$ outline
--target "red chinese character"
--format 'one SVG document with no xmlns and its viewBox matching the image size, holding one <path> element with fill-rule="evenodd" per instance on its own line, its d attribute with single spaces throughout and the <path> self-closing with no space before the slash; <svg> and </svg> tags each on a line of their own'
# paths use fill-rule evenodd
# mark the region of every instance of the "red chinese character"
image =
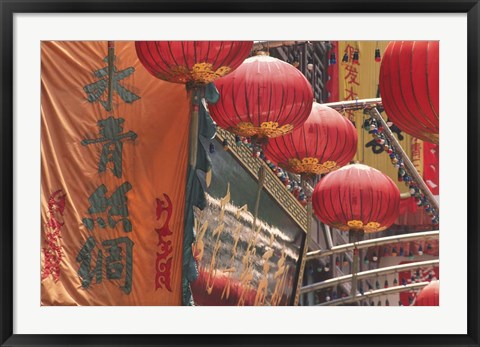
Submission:
<svg viewBox="0 0 480 347">
<path fill-rule="evenodd" d="M 355 47 L 352 46 L 348 44 L 345 48 L 344 53 L 347 53 L 349 58 L 349 61 L 351 61 L 353 57 L 353 53 L 355 52 Z"/>
<path fill-rule="evenodd" d="M 356 100 L 358 97 L 358 95 L 354 90 L 352 85 L 350 85 L 349 88 L 344 90 L 346 93 L 345 98 L 343 99 L 348 100 Z"/>
<path fill-rule="evenodd" d="M 357 80 L 358 72 L 355 66 L 351 65 L 346 65 L 345 68 L 346 74 L 344 78 L 346 81 L 348 78 L 348 84 L 354 84 L 358 86 L 360 85 Z"/>
</svg>

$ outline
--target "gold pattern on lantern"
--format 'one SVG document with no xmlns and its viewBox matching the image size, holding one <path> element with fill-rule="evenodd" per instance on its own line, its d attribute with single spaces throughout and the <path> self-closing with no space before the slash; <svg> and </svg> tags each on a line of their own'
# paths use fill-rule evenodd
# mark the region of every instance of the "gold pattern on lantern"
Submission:
<svg viewBox="0 0 480 347">
<path fill-rule="evenodd" d="M 351 229 L 358 230 L 362 230 L 366 233 L 370 233 L 379 232 L 384 230 L 388 227 L 384 226 L 381 226 L 381 224 L 377 222 L 373 221 L 369 222 L 365 224 L 362 221 L 358 220 L 349 220 L 346 225 L 342 223 L 333 223 L 333 227 L 342 231 L 348 231 Z"/>
<path fill-rule="evenodd" d="M 429 139 L 430 141 L 431 142 L 435 144 L 439 144 L 439 134 L 426 132 L 422 132 L 422 134 L 424 137 Z"/>
<path fill-rule="evenodd" d="M 208 84 L 226 75 L 231 72 L 231 68 L 227 66 L 222 66 L 214 71 L 212 64 L 203 62 L 194 64 L 190 71 L 186 66 L 174 66 L 170 67 L 171 71 L 170 76 L 165 76 L 167 80 L 178 83 L 186 83 L 192 81 L 199 84 Z"/>
<path fill-rule="evenodd" d="M 358 220 L 351 220 L 347 222 L 347 227 L 348 225 L 349 229 L 363 229 L 363 222 Z"/>
<path fill-rule="evenodd" d="M 230 127 L 228 130 L 238 135 L 248 137 L 254 136 L 272 138 L 282 136 L 293 131 L 293 125 L 289 124 L 284 125 L 279 127 L 278 122 L 265 122 L 261 123 L 260 127 L 256 127 L 250 122 L 240 122 L 234 127 Z"/>
<path fill-rule="evenodd" d="M 319 175 L 320 174 L 325 174 L 335 170 L 339 168 L 339 167 L 335 161 L 327 161 L 323 163 L 319 163 L 319 159 L 311 157 L 306 157 L 301 160 L 294 158 L 288 159 L 287 163 L 279 163 L 279 166 L 289 171 L 293 172 L 297 174 L 306 173 Z"/>
</svg>

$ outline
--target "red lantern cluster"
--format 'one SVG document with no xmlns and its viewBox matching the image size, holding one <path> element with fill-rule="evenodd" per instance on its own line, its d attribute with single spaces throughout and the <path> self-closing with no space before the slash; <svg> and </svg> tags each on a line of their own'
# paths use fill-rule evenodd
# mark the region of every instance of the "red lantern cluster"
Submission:
<svg viewBox="0 0 480 347">
<path fill-rule="evenodd" d="M 344 231 L 351 230 L 362 230 L 366 232 L 378 232 L 384 230 L 393 224 L 399 213 L 400 192 L 397 186 L 388 176 L 373 168 L 362 164 L 351 164 L 328 174 L 320 180 L 313 192 L 312 199 L 314 212 L 323 223 Z"/>
<path fill-rule="evenodd" d="M 335 110 L 331 108 L 317 103 L 313 103 L 312 111 L 304 124 L 300 127 L 287 135 L 271 139 L 266 146 L 264 152 L 268 159 L 286 170 L 298 174 L 322 174 L 327 173 L 345 165 L 354 158 L 357 148 L 358 137 L 356 129 L 350 121 Z"/>
<path fill-rule="evenodd" d="M 423 288 L 417 295 L 413 306 L 439 306 L 439 281 L 431 281 L 428 285 Z"/>
<path fill-rule="evenodd" d="M 210 114 L 219 126 L 240 136 L 266 138 L 271 138 L 284 135 L 301 126 L 309 116 L 313 101 L 313 94 L 312 87 L 302 73 L 291 65 L 278 59 L 265 55 L 258 55 L 253 57 L 246 59 L 242 65 L 232 73 L 225 77 L 218 80 L 215 84 L 220 94 L 220 100 L 209 107 Z"/>
<path fill-rule="evenodd" d="M 422 140 L 438 144 L 439 124 L 439 41 L 395 41 L 389 43 L 382 59 L 379 84 L 383 104 L 389 119 L 402 130 Z"/>
<path fill-rule="evenodd" d="M 141 62 L 149 72 L 157 78 L 171 82 L 178 83 L 208 84 L 221 77 L 226 75 L 241 65 L 244 59 L 248 57 L 253 46 L 253 41 L 137 41 L 135 44 L 138 57 Z"/>
</svg>

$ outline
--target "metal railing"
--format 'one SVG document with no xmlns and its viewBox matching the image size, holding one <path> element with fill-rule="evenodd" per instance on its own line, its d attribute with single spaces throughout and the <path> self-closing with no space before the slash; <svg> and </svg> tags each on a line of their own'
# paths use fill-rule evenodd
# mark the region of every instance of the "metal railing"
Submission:
<svg viewBox="0 0 480 347">
<path fill-rule="evenodd" d="M 423 288 L 431 282 L 418 282 L 420 283 L 415 283 L 404 285 L 397 286 L 365 292 L 364 294 L 358 294 L 353 297 L 350 296 L 338 299 L 333 300 L 318 304 L 315 306 L 335 306 L 343 304 L 349 304 L 378 296 L 382 296 L 392 294 L 400 293 L 406 291 L 413 290 L 417 290 Z"/>
<path fill-rule="evenodd" d="M 419 268 L 431 266 L 439 265 L 439 261 L 437 258 L 436 260 L 424 261 L 411 263 L 392 266 L 375 269 L 361 272 L 358 272 L 356 277 L 358 281 L 359 280 L 395 273 L 402 271 Z M 301 288 L 301 293 L 304 294 L 348 282 L 352 281 L 352 274 L 342 276 L 326 280 L 321 282 L 308 285 Z"/>
<path fill-rule="evenodd" d="M 320 250 L 307 253 L 307 260 L 315 258 L 323 257 L 354 250 L 355 249 L 361 249 L 373 247 L 387 244 L 397 242 L 402 242 L 415 240 L 422 239 L 437 239 L 439 236 L 439 230 L 435 231 L 432 231 L 415 233 L 400 235 L 386 237 L 362 241 L 335 246 L 328 250 Z"/>
</svg>

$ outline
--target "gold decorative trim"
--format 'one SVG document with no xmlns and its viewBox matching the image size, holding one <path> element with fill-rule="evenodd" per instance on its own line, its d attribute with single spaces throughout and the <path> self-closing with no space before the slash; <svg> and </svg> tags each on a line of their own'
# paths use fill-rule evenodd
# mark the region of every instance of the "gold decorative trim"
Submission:
<svg viewBox="0 0 480 347">
<path fill-rule="evenodd" d="M 277 201 L 279 205 L 297 224 L 305 233 L 307 229 L 307 211 L 293 195 L 288 190 L 276 175 L 266 166 L 265 173 L 266 174 L 264 187 L 269 194 Z M 240 145 L 238 146 L 230 146 L 229 149 L 232 154 L 248 172 L 258 180 L 258 172 L 261 164 L 267 166 L 262 160 L 252 156 L 252 152 L 244 145 Z M 224 129 L 217 128 L 217 137 L 222 143 L 225 139 L 230 143 L 235 143 L 235 136 Z"/>
<path fill-rule="evenodd" d="M 319 163 L 319 159 L 311 157 L 306 157 L 301 160 L 294 158 L 288 159 L 287 163 L 279 163 L 279 166 L 289 171 L 299 174 L 305 173 L 310 174 L 314 174 L 318 175 L 321 174 L 325 174 L 335 170 L 339 168 L 339 167 L 335 161 L 327 161 L 323 163 Z"/>
<path fill-rule="evenodd" d="M 210 63 L 203 62 L 194 64 L 190 71 L 186 66 L 175 66 L 171 67 L 171 75 L 168 79 L 173 82 L 186 83 L 192 81 L 199 84 L 208 84 L 226 75 L 231 72 L 231 68 L 227 66 L 222 66 L 216 70 L 213 69 L 213 65 Z"/>
<path fill-rule="evenodd" d="M 427 138 L 432 142 L 435 144 L 439 144 L 439 134 L 434 133 L 422 132 L 422 135 L 426 138 Z"/>
<path fill-rule="evenodd" d="M 358 220 L 349 220 L 346 225 L 340 223 L 336 223 L 332 226 L 342 231 L 348 231 L 351 229 L 359 230 L 363 230 L 366 233 L 370 233 L 379 232 L 385 230 L 386 230 L 387 226 L 381 226 L 381 224 L 377 222 L 373 221 L 369 222 L 365 224 L 362 221 Z"/>
<path fill-rule="evenodd" d="M 229 131 L 241 136 L 250 137 L 254 136 L 272 138 L 284 135 L 291 132 L 294 128 L 292 124 L 287 124 L 280 127 L 279 126 L 278 122 L 263 122 L 260 127 L 256 127 L 250 122 L 240 122 L 234 127 L 230 127 Z"/>
</svg>

